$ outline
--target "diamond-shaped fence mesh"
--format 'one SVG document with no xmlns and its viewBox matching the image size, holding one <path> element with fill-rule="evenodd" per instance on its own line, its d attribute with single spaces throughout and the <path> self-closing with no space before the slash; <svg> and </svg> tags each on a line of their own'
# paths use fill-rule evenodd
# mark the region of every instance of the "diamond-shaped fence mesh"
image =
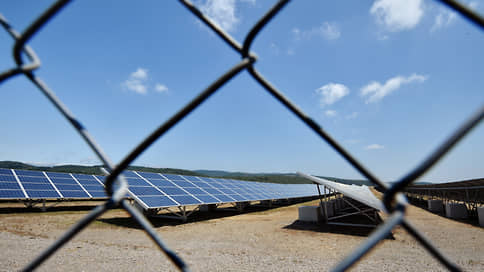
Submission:
<svg viewBox="0 0 484 272">
<path fill-rule="evenodd" d="M 145 150 L 224 85 L 242 71 L 247 70 L 254 80 L 259 84 L 287 109 L 295 115 L 366 178 L 384 190 L 383 203 L 389 216 L 366 240 L 362 245 L 355 250 L 334 268 L 335 271 L 344 271 L 357 262 L 377 244 L 390 234 L 395 227 L 401 226 L 441 263 L 451 271 L 461 271 L 458 266 L 440 252 L 438 248 L 413 226 L 405 216 L 405 211 L 408 204 L 404 196 L 401 192 L 427 171 L 473 128 L 484 118 L 484 105 L 479 108 L 474 115 L 470 117 L 453 132 L 450 137 L 433 152 L 416 168 L 390 187 L 382 182 L 350 154 L 317 123 L 302 111 L 260 73 L 255 67 L 257 57 L 250 50 L 253 40 L 260 32 L 286 5 L 290 1 L 286 0 L 278 1 L 252 28 L 246 36 L 244 42 L 240 44 L 199 10 L 190 1 L 181 0 L 180 3 L 211 29 L 227 44 L 242 56 L 240 61 L 201 92 L 175 114 L 165 121 L 152 133 L 147 137 L 118 164 L 114 165 L 82 124 L 56 96 L 42 80 L 34 75 L 34 71 L 41 66 L 39 59 L 33 50 L 26 44 L 45 24 L 68 4 L 70 0 L 60 0 L 55 3 L 36 19 L 24 32 L 19 34 L 0 13 L 0 23 L 15 41 L 13 52 L 16 67 L 0 73 L 0 83 L 17 75 L 22 76 L 33 83 L 50 101 L 80 135 L 102 162 L 109 173 L 105 182 L 109 200 L 94 209 L 24 268 L 29 271 L 38 267 L 57 250 L 107 210 L 115 208 L 123 208 L 140 224 L 146 233 L 158 246 L 163 253 L 181 270 L 185 271 L 189 270 L 185 262 L 166 246 L 146 218 L 123 197 L 127 191 L 128 185 L 121 173 Z M 478 27 L 484 28 L 484 19 L 470 9 L 456 1 L 442 0 L 443 4 L 458 12 Z M 26 54 L 30 62 L 25 64 L 21 55 Z"/>
</svg>

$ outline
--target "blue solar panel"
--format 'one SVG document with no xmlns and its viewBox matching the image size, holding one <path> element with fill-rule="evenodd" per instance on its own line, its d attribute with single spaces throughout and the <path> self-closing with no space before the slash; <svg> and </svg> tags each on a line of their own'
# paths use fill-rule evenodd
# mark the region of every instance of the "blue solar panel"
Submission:
<svg viewBox="0 0 484 272">
<path fill-rule="evenodd" d="M 182 176 L 178 175 L 168 174 L 161 174 L 168 179 L 173 180 L 185 180 Z"/>
<path fill-rule="evenodd" d="M 203 181 L 207 182 L 208 183 L 215 181 L 211 178 L 203 177 L 197 177 Z"/>
<path fill-rule="evenodd" d="M 104 192 L 106 191 L 88 191 L 90 195 L 94 198 L 106 198 L 107 196 L 108 195 Z"/>
<path fill-rule="evenodd" d="M 190 187 L 185 187 L 184 190 L 193 195 L 202 194 L 207 194 L 207 193 L 198 188 Z"/>
<path fill-rule="evenodd" d="M 21 189 L 18 183 L 8 182 L 1 182 L 0 185 L 0 189 L 10 189 L 19 190 Z"/>
<path fill-rule="evenodd" d="M 171 180 L 171 182 L 179 186 L 184 188 L 185 187 L 192 187 L 194 186 L 193 183 L 187 181 L 177 180 Z"/>
<path fill-rule="evenodd" d="M 74 191 L 72 190 L 78 191 L 82 191 L 82 189 L 79 185 L 63 184 L 56 184 L 56 188 L 61 192 L 65 190 L 68 191 Z"/>
<path fill-rule="evenodd" d="M 161 175 L 156 173 L 143 172 L 139 172 L 137 173 L 143 177 L 143 178 L 152 179 L 164 179 Z"/>
<path fill-rule="evenodd" d="M 169 187 L 172 186 L 176 186 L 173 183 L 167 180 L 151 179 L 146 179 L 155 186 L 165 186 Z"/>
<path fill-rule="evenodd" d="M 21 182 L 38 183 L 50 183 L 48 179 L 46 177 L 24 176 L 18 176 L 18 177 Z"/>
<path fill-rule="evenodd" d="M 9 182 L 17 182 L 17 181 L 13 175 L 0 175 L 0 182 L 4 181 Z"/>
<path fill-rule="evenodd" d="M 14 170 L 17 175 L 20 176 L 31 176 L 44 177 L 44 176 L 43 172 L 38 171 L 24 170 Z"/>
<path fill-rule="evenodd" d="M 235 194 L 233 195 L 228 195 L 237 201 L 245 201 L 249 200 L 245 198 L 240 195 Z"/>
<path fill-rule="evenodd" d="M 229 196 L 221 194 L 217 195 L 212 195 L 223 202 L 232 202 L 236 201 L 235 199 Z"/>
<path fill-rule="evenodd" d="M 61 197 L 56 191 L 42 190 L 26 190 L 27 193 L 30 198 L 38 198 L 42 199 L 47 198 L 61 198 Z"/>
<path fill-rule="evenodd" d="M 173 202 L 172 200 L 165 196 L 140 196 L 139 199 L 145 203 L 148 207 L 166 207 L 177 206 L 177 203 Z"/>
<path fill-rule="evenodd" d="M 61 178 L 50 178 L 52 182 L 53 183 L 57 185 L 58 184 L 63 184 L 78 185 L 78 184 L 74 179 L 70 178 L 71 179 Z"/>
<path fill-rule="evenodd" d="M 96 183 L 100 183 L 93 177 L 95 176 L 83 174 L 73 174 L 73 175 L 76 179 L 80 181 L 81 180 L 87 180 L 96 181 Z"/>
<path fill-rule="evenodd" d="M 170 195 L 182 195 L 187 194 L 186 192 L 181 189 L 177 187 L 159 187 L 165 194 Z"/>
<path fill-rule="evenodd" d="M 23 187 L 27 190 L 27 189 L 34 190 L 55 190 L 53 186 L 49 183 L 24 183 L 26 182 L 22 183 Z"/>
<path fill-rule="evenodd" d="M 103 185 L 101 185 L 101 183 L 96 180 L 87 180 L 80 179 L 76 180 L 83 186 L 92 185 L 100 186 L 103 187 Z"/>
<path fill-rule="evenodd" d="M 13 199 L 21 198 L 25 198 L 25 196 L 22 190 L 6 190 L 0 189 L 0 198 L 5 199 L 10 199 L 15 198 Z"/>
<path fill-rule="evenodd" d="M 88 192 L 95 191 L 104 191 L 104 187 L 102 185 L 98 184 L 99 185 L 83 185 L 83 186 Z"/>
<path fill-rule="evenodd" d="M 210 194 L 214 195 L 218 194 L 222 194 L 224 193 L 216 189 L 210 188 L 212 189 L 208 188 L 204 188 L 205 191 Z"/>
<path fill-rule="evenodd" d="M 50 177 L 48 178 L 65 178 L 70 179 L 73 178 L 69 175 L 71 174 L 65 173 L 49 172 L 48 172 L 45 173 Z"/>
<path fill-rule="evenodd" d="M 233 190 L 224 188 L 222 188 L 218 189 L 223 192 L 223 193 L 228 195 L 235 194 L 236 194 Z"/>
<path fill-rule="evenodd" d="M 135 172 L 131 171 L 123 171 L 122 173 L 126 178 L 133 177 L 139 178 L 139 177 Z"/>
<path fill-rule="evenodd" d="M 195 195 L 196 199 L 197 198 L 206 204 L 216 203 L 220 203 L 220 200 L 216 199 L 216 198 L 209 195 Z"/>
<path fill-rule="evenodd" d="M 138 196 L 145 195 L 159 196 L 163 196 L 163 193 L 162 193 L 158 190 L 152 187 L 129 187 L 129 190 L 134 194 Z"/>
<path fill-rule="evenodd" d="M 142 179 L 138 179 L 128 178 L 130 179 L 126 179 L 128 183 L 129 186 L 152 186 L 144 180 Z"/>
<path fill-rule="evenodd" d="M 202 203 L 193 197 L 188 195 L 172 195 L 174 196 L 170 196 L 181 205 L 193 205 L 200 204 Z"/>
<path fill-rule="evenodd" d="M 207 183 L 203 182 L 198 182 L 200 183 L 193 183 L 197 186 L 204 189 L 212 189 L 215 188 Z"/>
<path fill-rule="evenodd" d="M 199 181 L 201 180 L 197 177 L 193 176 L 184 176 L 182 177 L 189 181 Z"/>
<path fill-rule="evenodd" d="M 229 179 L 220 179 L 201 177 L 128 171 L 124 171 L 123 174 L 127 180 L 131 194 L 142 201 L 149 208 L 218 203 L 265 200 L 317 195 L 316 187 L 312 185 L 288 185 L 251 182 Z M 49 179 L 41 171 L 14 170 L 28 195 L 27 198 L 63 198 L 107 198 L 102 184 L 106 177 L 81 174 L 72 174 L 63 173 L 45 172 Z M 0 169 L 0 198 L 6 199 L 13 198 L 25 198 L 21 188 L 11 170 L 7 169 Z M 62 194 L 58 194 L 56 189 Z"/>
<path fill-rule="evenodd" d="M 10 169 L 6 169 L 0 168 L 0 175 L 11 175 L 12 173 Z"/>
<path fill-rule="evenodd" d="M 89 198 L 89 194 L 88 196 L 84 191 L 61 191 L 62 195 L 66 198 Z"/>
</svg>

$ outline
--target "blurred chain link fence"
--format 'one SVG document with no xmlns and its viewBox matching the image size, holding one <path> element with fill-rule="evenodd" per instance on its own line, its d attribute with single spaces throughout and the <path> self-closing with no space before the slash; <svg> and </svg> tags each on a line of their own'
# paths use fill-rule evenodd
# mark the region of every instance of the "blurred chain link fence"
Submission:
<svg viewBox="0 0 484 272">
<path fill-rule="evenodd" d="M 24 271 L 30 271 L 36 268 L 72 238 L 107 210 L 115 208 L 123 208 L 141 225 L 146 233 L 169 259 L 182 271 L 190 271 L 184 261 L 166 246 L 146 218 L 123 197 L 127 191 L 128 185 L 121 173 L 146 149 L 230 80 L 245 70 L 268 92 L 285 107 L 295 115 L 366 178 L 384 191 L 383 201 L 388 217 L 363 243 L 333 269 L 335 271 L 344 271 L 357 262 L 377 244 L 390 234 L 395 227 L 401 226 L 441 263 L 451 271 L 461 271 L 459 267 L 443 254 L 409 222 L 405 215 L 405 211 L 408 204 L 405 197 L 401 192 L 427 171 L 473 128 L 484 118 L 484 104 L 458 128 L 433 152 L 416 168 L 390 187 L 382 182 L 349 153 L 318 124 L 301 110 L 254 68 L 257 56 L 249 51 L 254 39 L 267 24 L 285 7 L 289 0 L 278 1 L 252 28 L 241 45 L 227 33 L 201 12 L 198 8 L 188 1 L 180 0 L 181 4 L 213 30 L 221 39 L 241 56 L 241 60 L 183 107 L 175 114 L 164 122 L 147 137 L 118 164 L 114 165 L 82 124 L 56 96 L 42 80 L 34 75 L 34 70 L 40 67 L 39 59 L 27 43 L 45 24 L 68 4 L 71 0 L 58 0 L 42 14 L 20 35 L 0 13 L 0 23 L 15 41 L 13 49 L 13 57 L 17 66 L 0 73 L 0 83 L 17 75 L 21 75 L 34 84 L 50 101 L 76 130 L 102 162 L 109 173 L 105 181 L 107 193 L 110 197 L 106 202 L 92 210 L 88 215 L 73 226 L 62 236 L 25 267 Z M 471 22 L 484 29 L 484 19 L 464 5 L 452 0 L 438 1 L 461 14 Z M 24 64 L 22 53 L 28 58 L 29 62 Z"/>
</svg>

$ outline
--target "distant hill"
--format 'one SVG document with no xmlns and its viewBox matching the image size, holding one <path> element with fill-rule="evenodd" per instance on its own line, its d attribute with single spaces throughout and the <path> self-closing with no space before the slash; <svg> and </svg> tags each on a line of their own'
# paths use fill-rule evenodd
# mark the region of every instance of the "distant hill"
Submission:
<svg viewBox="0 0 484 272">
<path fill-rule="evenodd" d="M 56 172 L 77 173 L 88 174 L 101 175 L 105 174 L 99 169 L 103 166 L 100 165 L 92 166 L 68 165 L 50 166 L 35 166 L 19 162 L 11 161 L 0 161 L 0 168 L 17 169 L 28 170 L 43 171 Z M 190 175 L 196 175 L 200 176 L 200 174 L 192 171 L 180 169 L 166 168 L 156 168 L 137 166 L 131 166 L 127 168 L 130 170 L 171 174 Z"/>
<path fill-rule="evenodd" d="M 186 175 L 219 178 L 224 178 L 241 180 L 262 182 L 288 184 L 310 184 L 312 182 L 294 173 L 255 173 L 233 172 L 214 170 L 196 170 L 192 171 L 188 170 L 172 168 L 157 168 L 138 166 L 129 166 L 129 170 L 160 173 Z M 36 166 L 24 163 L 13 161 L 0 161 L 0 168 L 30 170 L 55 172 L 78 173 L 86 174 L 103 175 L 103 173 L 100 169 L 101 165 L 92 166 L 70 165 L 48 166 Z M 331 177 L 322 177 L 322 178 L 346 184 L 371 185 L 368 181 L 362 180 L 357 180 L 343 179 Z"/>
</svg>

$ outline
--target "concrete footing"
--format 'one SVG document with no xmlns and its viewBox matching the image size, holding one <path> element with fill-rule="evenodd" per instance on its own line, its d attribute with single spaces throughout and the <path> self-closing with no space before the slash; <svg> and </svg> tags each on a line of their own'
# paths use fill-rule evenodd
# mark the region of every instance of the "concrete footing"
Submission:
<svg viewBox="0 0 484 272">
<path fill-rule="evenodd" d="M 484 206 L 480 206 L 482 207 L 477 207 L 477 211 L 478 215 L 479 225 L 482 227 L 484 227 Z"/>
<path fill-rule="evenodd" d="M 465 204 L 459 203 L 447 203 L 445 207 L 445 211 L 446 217 L 456 219 L 465 219 L 468 217 L 467 208 Z"/>
<path fill-rule="evenodd" d="M 441 200 L 428 200 L 428 209 L 430 212 L 439 213 L 443 212 L 443 201 Z"/>
<path fill-rule="evenodd" d="M 302 206 L 298 208 L 299 216 L 298 220 L 300 221 L 307 222 L 317 222 L 321 221 L 321 210 L 320 206 Z"/>
</svg>

